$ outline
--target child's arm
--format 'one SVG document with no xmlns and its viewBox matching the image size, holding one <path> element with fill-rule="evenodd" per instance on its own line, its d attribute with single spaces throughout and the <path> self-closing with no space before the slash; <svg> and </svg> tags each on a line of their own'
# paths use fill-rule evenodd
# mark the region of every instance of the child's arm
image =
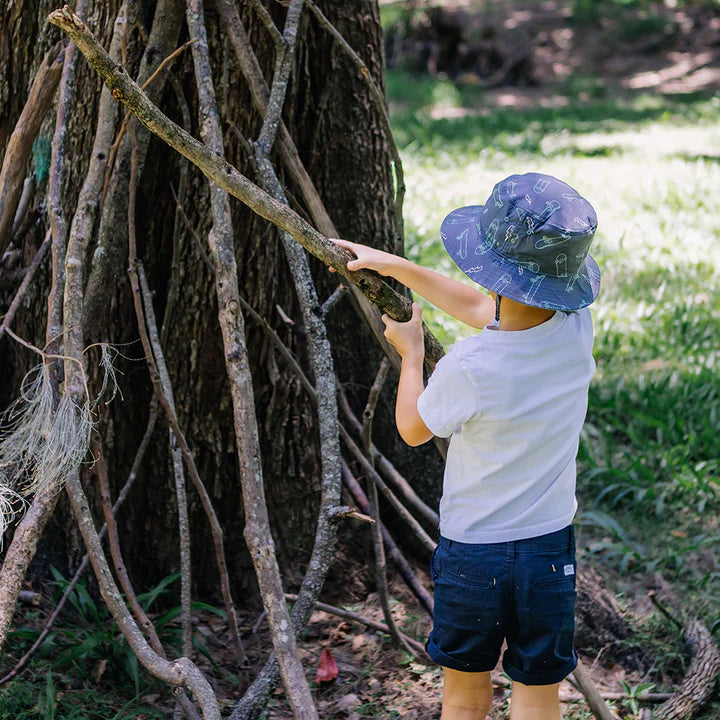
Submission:
<svg viewBox="0 0 720 720">
<path fill-rule="evenodd" d="M 428 269 L 417 265 L 404 258 L 363 245 L 345 240 L 330 238 L 338 245 L 354 255 L 358 259 L 348 262 L 348 270 L 371 269 L 385 276 L 391 276 L 422 296 L 441 309 L 474 328 L 481 329 L 494 319 L 495 303 L 490 297 L 473 288 Z"/>
<path fill-rule="evenodd" d="M 411 320 L 407 322 L 397 322 L 385 315 L 381 316 L 386 326 L 385 336 L 396 349 L 402 358 L 402 362 L 396 402 L 396 423 L 399 434 L 408 445 L 415 446 L 422 444 L 432 438 L 433 434 L 424 423 L 417 409 L 417 402 L 420 395 L 424 390 L 423 375 L 424 342 L 422 324 L 422 311 L 417 303 L 413 303 Z"/>
</svg>

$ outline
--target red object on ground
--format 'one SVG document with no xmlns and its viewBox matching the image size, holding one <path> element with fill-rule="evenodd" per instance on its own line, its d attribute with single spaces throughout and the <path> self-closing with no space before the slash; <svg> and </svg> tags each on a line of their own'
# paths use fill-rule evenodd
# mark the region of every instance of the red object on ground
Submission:
<svg viewBox="0 0 720 720">
<path fill-rule="evenodd" d="M 338 668 L 335 660 L 329 649 L 326 646 L 321 653 L 316 672 L 316 683 L 330 682 L 336 679 L 338 675 Z"/>
</svg>

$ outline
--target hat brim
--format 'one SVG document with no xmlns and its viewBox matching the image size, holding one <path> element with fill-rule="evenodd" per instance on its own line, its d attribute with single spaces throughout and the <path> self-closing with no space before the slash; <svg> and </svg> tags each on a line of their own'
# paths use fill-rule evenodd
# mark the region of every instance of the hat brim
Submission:
<svg viewBox="0 0 720 720">
<path fill-rule="evenodd" d="M 441 228 L 441 238 L 447 251 L 460 270 L 474 282 L 500 295 L 531 306 L 567 311 L 583 308 L 595 301 L 600 291 L 600 272 L 596 261 L 589 254 L 578 272 L 559 277 L 536 272 L 499 254 L 480 236 L 477 224 L 485 207 L 481 206 L 464 206 L 451 212 L 443 221 Z"/>
</svg>

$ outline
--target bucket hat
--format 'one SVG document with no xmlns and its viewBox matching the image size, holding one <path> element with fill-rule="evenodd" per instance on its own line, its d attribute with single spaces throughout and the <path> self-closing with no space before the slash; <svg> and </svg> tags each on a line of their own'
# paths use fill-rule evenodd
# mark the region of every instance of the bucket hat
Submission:
<svg viewBox="0 0 720 720">
<path fill-rule="evenodd" d="M 600 270 L 588 251 L 597 227 L 597 216 L 591 204 L 569 185 L 553 176 L 537 173 L 512 175 L 496 184 L 485 205 L 473 205 L 455 209 L 444 218 L 441 229 L 441 235 L 445 248 L 459 268 L 474 282 L 500 295 L 531 306 L 560 310 L 575 310 L 589 305 L 597 298 L 600 288 Z"/>
</svg>

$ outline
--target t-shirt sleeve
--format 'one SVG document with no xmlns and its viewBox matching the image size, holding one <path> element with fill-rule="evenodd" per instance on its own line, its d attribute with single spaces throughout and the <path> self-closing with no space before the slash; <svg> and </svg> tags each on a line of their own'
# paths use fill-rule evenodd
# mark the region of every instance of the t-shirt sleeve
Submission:
<svg viewBox="0 0 720 720">
<path fill-rule="evenodd" d="M 417 408 L 424 423 L 433 434 L 440 437 L 448 437 L 454 433 L 472 416 L 478 412 L 479 408 L 477 389 L 461 366 L 457 353 L 450 352 L 438 362 L 423 393 L 418 397 Z"/>
</svg>

